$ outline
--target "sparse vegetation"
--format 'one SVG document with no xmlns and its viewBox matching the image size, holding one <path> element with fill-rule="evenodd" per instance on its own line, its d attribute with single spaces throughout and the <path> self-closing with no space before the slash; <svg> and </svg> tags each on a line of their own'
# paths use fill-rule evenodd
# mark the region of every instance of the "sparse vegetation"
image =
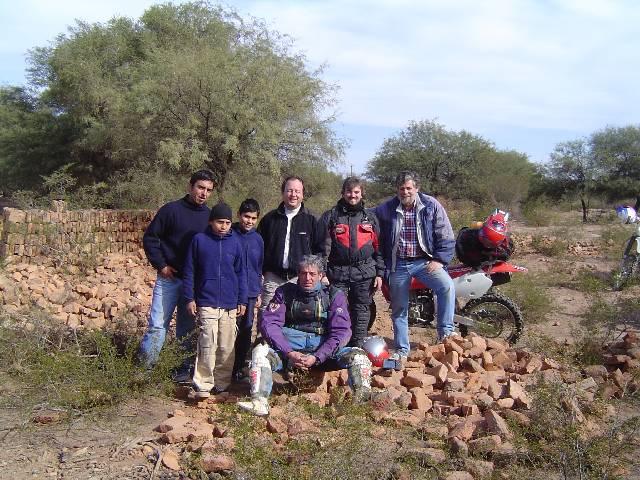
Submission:
<svg viewBox="0 0 640 480">
<path fill-rule="evenodd" d="M 525 429 L 512 422 L 512 426 L 517 433 L 516 444 L 522 453 L 517 458 L 520 465 L 534 471 L 540 469 L 556 471 L 564 479 L 611 479 L 624 478 L 623 472 L 634 462 L 631 455 L 635 447 L 635 438 L 640 428 L 640 416 L 635 416 L 625 419 L 611 415 L 611 411 L 600 402 L 592 403 L 583 400 L 573 391 L 558 383 L 546 383 L 542 381 L 533 388 L 534 400 L 530 424 Z M 584 420 L 582 410 L 589 410 L 590 414 L 601 417 L 602 423 L 597 426 Z M 521 468 L 516 468 L 516 472 L 522 473 Z M 507 474 L 507 478 L 515 478 Z"/>
<path fill-rule="evenodd" d="M 78 331 L 59 324 L 42 311 L 32 310 L 19 315 L 0 310 L 0 374 L 19 383 L 20 387 L 1 398 L 4 406 L 28 408 L 42 402 L 49 406 L 78 411 L 114 406 L 130 398 L 142 395 L 167 393 L 171 390 L 170 373 L 179 363 L 181 358 L 180 350 L 173 344 L 163 349 L 161 360 L 152 372 L 143 372 L 136 364 L 135 359 L 138 343 L 136 336 L 126 331 Z"/>
<path fill-rule="evenodd" d="M 568 241 L 554 236 L 541 236 L 535 235 L 532 240 L 532 247 L 541 254 L 548 257 L 557 257 L 567 252 Z"/>
<path fill-rule="evenodd" d="M 609 279 L 602 276 L 592 270 L 582 268 L 576 272 L 573 279 L 569 284 L 569 286 L 574 288 L 579 291 L 594 294 L 601 292 L 607 288 L 609 288 Z"/>
<path fill-rule="evenodd" d="M 540 276 L 528 273 L 524 275 L 514 275 L 510 283 L 500 287 L 504 292 L 518 304 L 525 318 L 525 325 L 530 324 L 534 324 L 542 322 L 551 311 L 552 305 L 549 299 L 549 294 L 544 287 L 544 283 L 540 281 Z"/>
</svg>

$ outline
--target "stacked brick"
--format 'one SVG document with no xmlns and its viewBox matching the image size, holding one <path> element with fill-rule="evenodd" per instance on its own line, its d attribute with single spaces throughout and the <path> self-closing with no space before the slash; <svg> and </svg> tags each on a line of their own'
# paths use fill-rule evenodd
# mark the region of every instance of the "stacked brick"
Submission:
<svg viewBox="0 0 640 480">
<path fill-rule="evenodd" d="M 102 253 L 124 253 L 137 251 L 141 244 L 142 234 L 154 215 L 154 211 L 98 210 L 64 211 L 22 210 L 4 207 L 0 216 L 0 258 L 7 263 L 26 263 L 38 265 L 58 265 L 82 262 L 88 257 Z"/>
<path fill-rule="evenodd" d="M 0 278 L 0 303 L 5 310 L 16 311 L 24 307 L 36 306 L 73 328 L 99 328 L 124 322 L 130 327 L 145 325 L 145 318 L 150 305 L 152 289 L 157 272 L 147 263 L 143 250 L 139 249 L 133 254 L 116 254 L 94 257 L 95 265 L 81 272 L 77 266 L 69 265 L 59 268 L 49 265 L 36 265 L 28 263 L 11 263 L 6 267 L 4 276 Z"/>
</svg>

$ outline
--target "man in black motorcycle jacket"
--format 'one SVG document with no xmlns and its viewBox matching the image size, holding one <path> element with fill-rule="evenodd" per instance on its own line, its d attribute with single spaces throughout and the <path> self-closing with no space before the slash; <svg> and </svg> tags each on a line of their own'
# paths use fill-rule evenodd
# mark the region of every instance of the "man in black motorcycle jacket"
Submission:
<svg viewBox="0 0 640 480">
<path fill-rule="evenodd" d="M 352 336 L 349 346 L 361 347 L 368 330 L 370 318 L 370 307 L 374 291 L 381 287 L 384 270 L 384 262 L 379 247 L 379 225 L 376 215 L 365 210 L 363 198 L 364 190 L 363 182 L 359 178 L 349 177 L 342 183 L 342 197 L 333 208 L 323 214 L 319 223 L 319 229 L 325 236 L 323 253 L 327 260 L 327 270 L 326 275 L 331 284 L 342 290 L 347 295 L 352 326 Z"/>
</svg>

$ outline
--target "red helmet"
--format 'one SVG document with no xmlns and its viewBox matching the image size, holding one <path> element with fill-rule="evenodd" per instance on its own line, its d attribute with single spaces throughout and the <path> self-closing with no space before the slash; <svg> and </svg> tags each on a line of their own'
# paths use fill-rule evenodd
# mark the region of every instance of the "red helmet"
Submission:
<svg viewBox="0 0 640 480">
<path fill-rule="evenodd" d="M 385 359 L 388 359 L 390 355 L 388 349 L 386 342 L 382 336 L 372 336 L 364 339 L 363 348 L 366 351 L 367 355 L 373 366 L 378 367 L 382 367 Z"/>
<path fill-rule="evenodd" d="M 508 225 L 509 213 L 496 209 L 492 214 L 488 216 L 479 232 L 479 239 L 484 246 L 488 248 L 494 248 L 501 244 L 508 236 Z"/>
</svg>

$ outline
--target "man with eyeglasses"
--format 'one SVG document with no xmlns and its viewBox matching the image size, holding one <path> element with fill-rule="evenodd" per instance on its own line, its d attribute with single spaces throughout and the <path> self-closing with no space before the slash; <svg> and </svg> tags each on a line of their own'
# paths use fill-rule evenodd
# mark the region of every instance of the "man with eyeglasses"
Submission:
<svg viewBox="0 0 640 480">
<path fill-rule="evenodd" d="M 264 241 L 263 282 L 261 301 L 261 313 L 270 302 L 277 288 L 287 282 L 295 283 L 297 279 L 297 265 L 304 255 L 319 253 L 322 247 L 322 239 L 318 229 L 318 222 L 316 218 L 304 205 L 304 184 L 303 179 L 297 176 L 288 176 L 281 185 L 282 201 L 278 207 L 265 215 L 257 227 L 257 231 L 262 237 Z"/>
</svg>

